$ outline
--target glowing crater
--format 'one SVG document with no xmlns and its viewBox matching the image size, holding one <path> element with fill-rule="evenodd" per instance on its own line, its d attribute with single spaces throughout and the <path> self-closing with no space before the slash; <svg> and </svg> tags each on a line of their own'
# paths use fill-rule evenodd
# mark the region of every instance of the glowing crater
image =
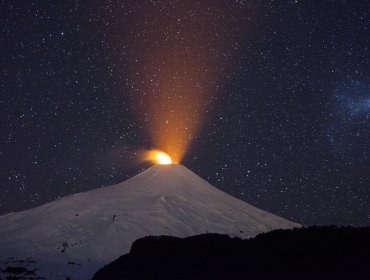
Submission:
<svg viewBox="0 0 370 280">
<path fill-rule="evenodd" d="M 166 165 L 168 164 L 172 164 L 173 162 L 170 156 L 164 152 L 159 150 L 152 150 L 148 152 L 147 153 L 146 159 L 153 162 L 153 163 Z"/>
</svg>

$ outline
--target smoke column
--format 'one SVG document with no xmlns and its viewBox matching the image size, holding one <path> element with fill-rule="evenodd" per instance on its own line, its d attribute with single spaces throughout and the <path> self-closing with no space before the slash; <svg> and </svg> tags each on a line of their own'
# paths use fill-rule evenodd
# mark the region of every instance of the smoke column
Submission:
<svg viewBox="0 0 370 280">
<path fill-rule="evenodd" d="M 210 110 L 212 102 L 217 99 L 218 93 L 225 78 L 230 70 L 233 58 L 238 48 L 237 40 L 239 25 L 238 4 L 230 1 L 188 1 L 136 1 L 141 3 L 131 2 L 132 8 L 128 11 L 121 10 L 124 15 L 118 25 L 129 35 L 125 52 L 127 56 L 130 90 L 134 100 L 139 121 L 147 132 L 153 148 L 158 148 L 169 154 L 175 162 L 180 162 L 184 154 L 204 122 Z"/>
</svg>

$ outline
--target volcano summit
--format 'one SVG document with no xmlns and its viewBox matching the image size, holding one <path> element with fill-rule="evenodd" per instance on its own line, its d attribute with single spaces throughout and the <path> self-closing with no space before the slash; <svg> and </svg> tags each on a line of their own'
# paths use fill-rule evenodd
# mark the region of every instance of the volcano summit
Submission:
<svg viewBox="0 0 370 280">
<path fill-rule="evenodd" d="M 74 194 L 36 208 L 16 213 L 10 213 L 0 217 L 0 253 L 3 276 L 10 276 L 4 272 L 7 267 L 19 265 L 20 261 L 31 271 L 36 268 L 38 275 L 49 279 L 64 279 L 68 277 L 79 279 L 89 279 L 97 269 L 129 251 L 132 243 L 139 238 L 150 235 L 166 235 L 183 237 L 207 233 L 219 233 L 246 238 L 275 229 L 289 229 L 300 225 L 256 208 L 217 189 L 183 166 L 178 164 L 156 165 L 122 183 L 115 185 L 82 193 Z"/>
</svg>

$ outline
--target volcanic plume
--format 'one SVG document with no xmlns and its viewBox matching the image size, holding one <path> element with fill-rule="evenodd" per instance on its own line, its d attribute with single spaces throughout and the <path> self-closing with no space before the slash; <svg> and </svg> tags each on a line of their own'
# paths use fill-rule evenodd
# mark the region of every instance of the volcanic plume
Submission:
<svg viewBox="0 0 370 280">
<path fill-rule="evenodd" d="M 128 82 L 130 92 L 138 109 L 136 116 L 150 137 L 150 145 L 163 150 L 170 155 L 175 163 L 179 162 L 207 116 L 221 88 L 221 83 L 225 78 L 232 63 L 232 58 L 238 48 L 236 37 L 238 33 L 238 4 L 221 1 L 167 1 L 160 4 L 155 1 L 133 4 L 135 8 L 126 13 L 124 19 L 118 23 L 119 31 L 129 33 L 125 46 L 128 64 L 124 66 L 130 78 Z"/>
</svg>

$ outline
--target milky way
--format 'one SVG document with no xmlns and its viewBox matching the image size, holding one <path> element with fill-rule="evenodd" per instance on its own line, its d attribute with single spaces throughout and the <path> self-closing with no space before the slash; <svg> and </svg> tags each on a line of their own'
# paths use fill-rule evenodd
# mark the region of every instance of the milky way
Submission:
<svg viewBox="0 0 370 280">
<path fill-rule="evenodd" d="M 334 154 L 338 156 L 345 162 L 352 163 L 367 164 L 370 156 L 370 137 L 369 133 L 370 129 L 370 86 L 358 81 L 351 80 L 351 81 L 346 82 L 335 90 L 332 103 L 332 122 L 329 128 L 328 137 L 333 149 Z"/>
</svg>

